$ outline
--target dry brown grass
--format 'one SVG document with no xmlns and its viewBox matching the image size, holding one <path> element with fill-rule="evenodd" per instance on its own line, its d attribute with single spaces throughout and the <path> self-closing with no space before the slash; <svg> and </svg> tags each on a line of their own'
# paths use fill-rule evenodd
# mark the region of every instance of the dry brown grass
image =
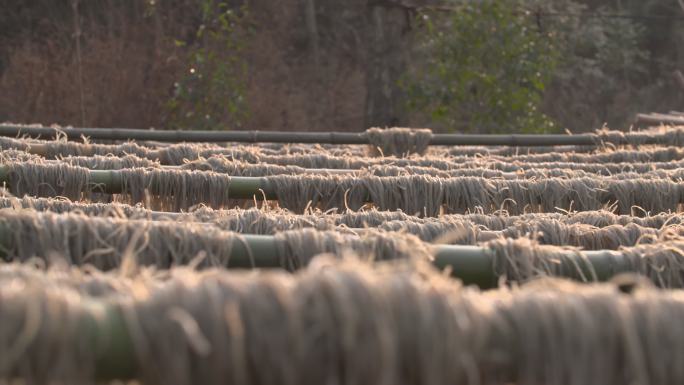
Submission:
<svg viewBox="0 0 684 385">
<path fill-rule="evenodd" d="M 125 35 L 113 37 L 98 33 L 85 37 L 82 48 L 83 86 L 85 118 L 85 126 L 104 126 L 144 127 L 159 126 L 164 102 L 168 97 L 170 87 L 183 68 L 182 55 L 169 41 L 135 38 L 150 35 L 149 27 L 139 25 L 129 28 Z M 78 59 L 72 44 L 48 38 L 41 42 L 26 41 L 12 51 L 8 65 L 0 78 L 0 93 L 13 96 L 0 103 L 0 113 L 12 121 L 69 124 L 80 125 L 80 86 L 78 76 Z"/>
<path fill-rule="evenodd" d="M 106 11 L 84 10 L 81 16 L 83 28 L 81 63 L 82 67 L 85 122 L 81 121 L 80 86 L 72 20 L 40 20 L 41 32 L 17 34 L 3 50 L 7 58 L 5 68 L 0 67 L 0 93 L 7 96 L 0 99 L 0 121 L 104 127 L 161 128 L 165 126 L 165 104 L 172 96 L 174 82 L 181 78 L 187 62 L 188 49 L 174 44 L 175 39 L 187 40 L 193 33 L 197 20 L 187 16 L 189 10 L 196 9 L 198 1 L 187 0 L 157 16 L 145 17 L 139 8 L 134 15 L 126 14 L 117 3 L 109 2 Z M 323 49 L 330 53 L 317 69 L 309 51 L 297 0 L 286 0 L 274 5 L 271 0 L 250 1 L 256 31 L 247 46 L 245 54 L 249 69 L 247 97 L 251 115 L 244 127 L 248 129 L 283 130 L 363 130 L 365 95 L 365 73 L 361 64 L 339 54 L 340 48 L 332 45 Z M 105 14 L 106 21 L 102 24 L 97 18 Z"/>
</svg>

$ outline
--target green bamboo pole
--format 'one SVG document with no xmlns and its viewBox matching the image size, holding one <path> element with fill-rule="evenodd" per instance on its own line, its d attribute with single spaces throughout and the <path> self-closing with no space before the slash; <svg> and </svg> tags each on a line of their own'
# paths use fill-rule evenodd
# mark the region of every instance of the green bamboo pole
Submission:
<svg viewBox="0 0 684 385">
<path fill-rule="evenodd" d="M 443 245 L 435 246 L 435 253 L 433 264 L 440 270 L 449 269 L 453 277 L 460 279 L 467 285 L 475 285 L 481 288 L 486 289 L 495 287 L 497 283 L 497 278 L 493 270 L 494 260 L 494 256 L 491 250 L 475 246 Z"/>
<path fill-rule="evenodd" d="M 84 136 L 97 140 L 128 140 L 170 142 L 205 142 L 290 143 L 360 144 L 368 144 L 369 140 L 366 132 L 287 132 L 265 131 L 200 131 L 164 130 L 160 131 L 135 129 L 107 128 L 62 128 L 58 130 L 48 127 L 25 126 L 5 124 L 0 126 L 0 136 L 16 137 L 23 136 L 45 139 L 52 139 L 60 132 L 66 135 L 68 139 L 79 140 Z M 567 145 L 597 145 L 602 137 L 592 134 L 565 135 L 551 134 L 536 135 L 532 134 L 493 135 L 463 134 L 434 134 L 430 142 L 431 145 L 446 145 L 450 146 L 471 145 L 498 146 L 544 146 Z M 644 144 L 659 144 L 659 138 L 653 138 Z"/>
<path fill-rule="evenodd" d="M 90 170 L 90 188 L 94 191 L 106 193 L 117 194 L 121 193 L 124 189 L 124 183 L 121 173 L 115 170 Z"/>
<path fill-rule="evenodd" d="M 483 289 L 490 289 L 496 287 L 498 283 L 498 277 L 493 270 L 494 262 L 494 256 L 493 251 L 479 246 L 459 245 L 434 245 L 435 256 L 433 262 L 438 269 L 450 269 L 453 277 L 461 280 L 465 285 L 475 285 Z M 610 250 L 582 251 L 581 252 L 568 250 L 559 268 L 563 277 L 583 281 L 605 281 L 621 273 L 629 272 L 632 268 L 622 253 Z"/>
<path fill-rule="evenodd" d="M 84 314 L 81 319 L 81 328 L 91 342 L 90 352 L 95 356 L 95 377 L 100 381 L 115 380 L 133 380 L 137 374 L 137 369 L 135 363 L 135 352 L 132 339 L 128 331 L 124 315 L 118 306 L 103 301 L 91 300 L 81 302 L 84 309 Z"/>
<path fill-rule="evenodd" d="M 0 166 L 0 184 L 8 184 L 10 183 L 9 176 L 9 171 L 8 167 L 4 166 Z"/>
<path fill-rule="evenodd" d="M 268 199 L 277 199 L 277 195 L 267 179 L 258 177 L 231 177 L 229 188 L 229 196 L 238 199 L 251 199 L 255 196 L 260 196 L 262 190 Z M 118 170 L 90 170 L 91 190 L 114 194 L 122 193 L 124 190 L 124 178 L 122 173 Z M 0 172 L 0 178 L 4 175 Z M 0 179 L 0 180 L 5 181 L 7 179 Z"/>
</svg>

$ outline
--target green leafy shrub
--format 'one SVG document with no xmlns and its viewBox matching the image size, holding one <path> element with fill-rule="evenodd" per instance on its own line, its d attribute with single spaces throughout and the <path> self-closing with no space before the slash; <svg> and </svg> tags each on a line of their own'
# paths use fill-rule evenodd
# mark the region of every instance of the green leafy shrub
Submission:
<svg viewBox="0 0 684 385">
<path fill-rule="evenodd" d="M 244 6 L 237 8 L 221 0 L 203 0 L 201 5 L 202 9 L 202 22 L 195 35 L 195 41 L 191 43 L 177 40 L 177 46 L 189 46 L 189 57 L 186 75 L 175 83 L 173 96 L 167 104 L 167 126 L 174 128 L 206 130 L 216 130 L 241 127 L 249 116 L 249 111 L 246 100 L 247 68 L 244 53 L 250 32 L 248 24 L 248 7 Z"/>
<path fill-rule="evenodd" d="M 625 2 L 621 5 L 593 4 L 572 0 L 520 0 L 468 2 L 464 0 L 451 0 L 450 12 L 421 13 L 417 59 L 412 59 L 416 64 L 404 81 L 410 108 L 437 128 L 476 132 L 548 132 L 566 128 L 575 131 L 586 131 L 598 128 L 607 123 L 613 127 L 625 127 L 636 112 L 660 107 L 653 106 L 654 94 L 670 93 L 663 84 L 662 75 L 678 69 L 666 60 L 655 60 L 649 51 L 647 38 L 661 20 L 639 17 L 644 13 L 655 13 L 645 3 Z"/>
<path fill-rule="evenodd" d="M 555 129 L 552 121 L 540 111 L 541 98 L 558 62 L 559 51 L 550 35 L 535 27 L 532 14 L 520 11 L 521 1 L 484 0 L 480 2 L 453 2 L 457 9 L 447 15 L 423 13 L 420 21 L 425 31 L 421 36 L 419 55 L 424 55 L 425 60 L 411 71 L 403 83 L 408 93 L 409 108 L 429 114 L 432 120 L 446 128 L 469 132 L 547 132 Z"/>
</svg>

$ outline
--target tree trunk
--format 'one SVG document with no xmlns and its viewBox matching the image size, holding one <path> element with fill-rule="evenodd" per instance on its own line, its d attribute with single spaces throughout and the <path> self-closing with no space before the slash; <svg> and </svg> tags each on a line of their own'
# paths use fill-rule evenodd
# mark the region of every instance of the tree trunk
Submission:
<svg viewBox="0 0 684 385">
<path fill-rule="evenodd" d="M 367 35 L 368 47 L 366 80 L 367 88 L 365 115 L 365 128 L 374 127 L 390 127 L 402 124 L 405 120 L 402 106 L 403 102 L 398 82 L 405 69 L 404 47 L 402 38 L 407 26 L 406 10 L 395 8 L 369 5 L 367 12 Z"/>
</svg>

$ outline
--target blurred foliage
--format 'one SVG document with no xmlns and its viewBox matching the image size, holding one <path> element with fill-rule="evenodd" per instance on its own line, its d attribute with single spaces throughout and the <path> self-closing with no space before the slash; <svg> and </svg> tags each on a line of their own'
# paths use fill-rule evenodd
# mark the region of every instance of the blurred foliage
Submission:
<svg viewBox="0 0 684 385">
<path fill-rule="evenodd" d="M 77 8 L 81 27 L 83 86 L 77 81 L 73 7 L 70 1 L 40 0 L 0 0 L 0 92 L 15 97 L 0 99 L 0 120 L 70 124 L 80 122 L 81 108 L 75 95 L 84 90 L 88 125 L 111 126 L 222 129 L 227 128 L 322 130 L 327 129 L 363 129 L 368 99 L 368 76 L 373 66 L 391 66 L 370 59 L 377 30 L 370 21 L 368 0 L 315 0 L 314 18 L 309 17 L 301 0 L 80 0 Z M 406 94 L 396 95 L 393 87 L 374 89 L 396 100 L 408 100 L 412 111 L 401 111 L 400 118 L 386 123 L 446 130 L 485 132 L 588 131 L 607 123 L 612 128 L 627 129 L 637 112 L 684 110 L 684 87 L 673 78 L 674 71 L 684 71 L 684 13 L 677 0 L 407 0 L 370 2 L 381 6 L 382 23 L 386 23 L 394 45 L 386 47 L 387 61 L 409 67 L 401 81 Z M 386 84 L 394 84 L 399 71 L 385 71 Z M 421 4 L 439 4 L 442 11 L 421 8 Z M 441 7 L 442 2 L 455 8 L 453 12 Z"/>
<path fill-rule="evenodd" d="M 629 14 L 630 10 L 616 9 L 604 5 L 592 7 L 573 0 L 520 0 L 471 2 L 464 0 L 451 0 L 452 12 L 424 12 L 419 15 L 418 62 L 402 81 L 408 95 L 409 107 L 417 113 L 428 114 L 433 122 L 446 129 L 475 132 L 549 132 L 567 128 L 583 130 L 597 128 L 605 122 L 618 123 L 638 107 L 628 101 L 640 99 L 635 94 L 649 83 L 649 52 L 643 47 L 646 30 L 643 25 L 629 18 L 609 17 L 583 17 L 595 14 Z"/>
<path fill-rule="evenodd" d="M 564 127 L 582 130 L 595 129 L 608 122 L 612 126 L 623 126 L 633 113 L 645 108 L 639 93 L 656 81 L 649 76 L 650 53 L 644 46 L 646 28 L 637 19 L 614 17 L 618 15 L 632 15 L 628 9 L 617 9 L 604 5 L 592 7 L 570 0 L 545 1 L 539 0 L 532 5 L 542 16 L 542 27 L 552 35 L 562 54 L 547 90 L 543 110 Z M 606 17 L 597 17 L 593 15 L 611 15 Z"/>
<path fill-rule="evenodd" d="M 480 2 L 461 1 L 453 2 L 457 8 L 446 17 L 440 13 L 424 13 L 419 20 L 425 33 L 419 44 L 419 50 L 426 58 L 423 68 L 416 68 L 404 82 L 411 109 L 428 112 L 434 121 L 462 131 L 479 132 L 517 131 L 530 132 L 546 132 L 554 130 L 553 122 L 539 110 L 542 95 L 557 65 L 560 52 L 553 39 L 534 25 L 531 14 L 520 10 L 523 1 L 484 0 Z"/>
<path fill-rule="evenodd" d="M 194 37 L 194 42 L 175 40 L 179 47 L 189 46 L 190 50 L 185 76 L 174 83 L 173 97 L 168 101 L 166 123 L 169 128 L 206 130 L 216 130 L 241 128 L 249 117 L 249 111 L 246 98 L 247 86 L 247 63 L 244 57 L 248 35 L 252 32 L 249 23 L 249 11 L 247 5 L 236 7 L 223 0 L 201 0 L 202 22 Z"/>
</svg>

